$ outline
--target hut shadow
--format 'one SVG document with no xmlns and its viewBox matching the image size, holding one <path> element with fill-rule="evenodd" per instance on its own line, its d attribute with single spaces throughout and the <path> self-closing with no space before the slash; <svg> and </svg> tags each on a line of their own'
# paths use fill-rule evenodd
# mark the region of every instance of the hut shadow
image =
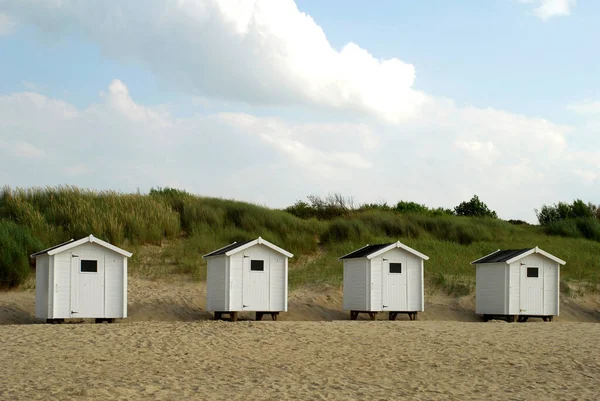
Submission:
<svg viewBox="0 0 600 401">
<path fill-rule="evenodd" d="M 0 305 L 0 325 L 21 324 L 32 324 L 36 323 L 35 316 L 31 313 L 16 306 L 12 305 Z"/>
<path fill-rule="evenodd" d="M 209 320 L 213 319 L 213 315 L 197 306 L 176 303 L 154 302 L 147 303 L 137 303 L 129 305 L 128 318 L 122 320 L 125 322 L 130 321 L 134 322 L 139 321 L 183 321 L 188 322 L 205 320 Z"/>
</svg>

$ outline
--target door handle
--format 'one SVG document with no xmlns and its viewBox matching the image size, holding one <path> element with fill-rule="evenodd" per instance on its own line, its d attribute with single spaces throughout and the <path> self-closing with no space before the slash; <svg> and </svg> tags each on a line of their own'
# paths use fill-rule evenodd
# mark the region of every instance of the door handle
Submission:
<svg viewBox="0 0 600 401">
<path fill-rule="evenodd" d="M 243 309 L 244 308 L 248 307 L 248 305 L 243 305 Z"/>
<path fill-rule="evenodd" d="M 71 311 L 71 314 L 77 314 L 78 312 Z"/>
</svg>

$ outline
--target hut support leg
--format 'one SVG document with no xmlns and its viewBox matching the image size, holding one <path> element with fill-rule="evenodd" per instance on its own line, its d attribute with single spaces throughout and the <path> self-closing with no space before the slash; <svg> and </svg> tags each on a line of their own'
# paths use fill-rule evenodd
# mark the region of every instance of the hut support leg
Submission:
<svg viewBox="0 0 600 401">
<path fill-rule="evenodd" d="M 231 322 L 237 322 L 238 320 L 238 312 L 230 312 L 230 318 Z"/>
<path fill-rule="evenodd" d="M 389 320 L 391 321 L 395 321 L 398 314 L 398 312 L 389 312 Z"/>
<path fill-rule="evenodd" d="M 222 313 L 220 312 L 214 312 L 214 320 L 220 320 L 222 317 Z"/>
<path fill-rule="evenodd" d="M 356 311 L 352 311 L 350 312 L 351 316 L 351 320 L 357 320 L 358 314 L 358 312 Z"/>
<path fill-rule="evenodd" d="M 272 321 L 277 321 L 279 313 L 280 312 L 272 312 L 271 315 Z"/>
<path fill-rule="evenodd" d="M 370 318 L 370 320 L 375 321 L 376 319 L 376 317 L 377 313 L 375 312 L 369 312 L 368 314 Z"/>
<path fill-rule="evenodd" d="M 411 313 L 408 313 L 409 318 L 412 322 L 413 321 L 417 320 L 417 312 L 410 312 Z"/>
<path fill-rule="evenodd" d="M 255 320 L 257 321 L 261 321 L 263 316 L 263 312 L 256 312 L 255 316 Z"/>
</svg>

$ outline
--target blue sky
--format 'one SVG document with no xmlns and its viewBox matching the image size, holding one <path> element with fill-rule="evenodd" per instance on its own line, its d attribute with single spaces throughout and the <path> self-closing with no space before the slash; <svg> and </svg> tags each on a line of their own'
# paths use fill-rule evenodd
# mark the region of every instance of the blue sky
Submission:
<svg viewBox="0 0 600 401">
<path fill-rule="evenodd" d="M 535 220 L 533 209 L 541 204 L 578 198 L 600 204 L 600 147 L 600 54 L 596 50 L 599 31 L 600 3 L 589 0 L 379 1 L 375 7 L 362 1 L 272 0 L 223 1 L 201 0 L 178 3 L 163 1 L 89 3 L 67 0 L 57 6 L 48 0 L 0 0 L 0 127 L 0 182 L 13 186 L 73 184 L 93 188 L 112 188 L 125 191 L 171 185 L 206 195 L 241 199 L 278 207 L 309 195 L 337 191 L 354 197 L 357 202 L 412 200 L 448 208 L 476 193 L 503 217 Z M 61 147 L 79 154 L 93 143 L 94 156 L 58 157 Z"/>
</svg>

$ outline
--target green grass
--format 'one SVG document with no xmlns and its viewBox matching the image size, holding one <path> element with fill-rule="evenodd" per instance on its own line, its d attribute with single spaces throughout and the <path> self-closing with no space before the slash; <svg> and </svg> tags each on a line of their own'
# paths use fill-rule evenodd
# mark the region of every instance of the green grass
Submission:
<svg viewBox="0 0 600 401">
<path fill-rule="evenodd" d="M 206 278 L 206 266 L 202 255 L 232 242 L 261 236 L 296 255 L 290 261 L 289 284 L 291 289 L 310 284 L 341 285 L 343 269 L 339 257 L 366 244 L 400 241 L 431 257 L 425 265 L 425 277 L 428 289 L 442 291 L 455 296 L 468 294 L 474 290 L 475 272 L 470 262 L 497 249 L 530 247 L 537 246 L 567 261 L 561 275 L 563 294 L 597 290 L 600 286 L 600 242 L 582 238 L 572 238 L 561 232 L 548 232 L 548 227 L 512 224 L 498 219 L 416 214 L 402 214 L 392 210 L 362 208 L 348 211 L 346 216 L 320 220 L 298 218 L 287 212 L 241 202 L 196 196 L 178 190 L 153 190 L 150 195 L 87 191 L 72 187 L 18 190 L 4 189 L 0 196 L 0 247 L 2 254 L 0 265 L 0 278 L 11 275 L 12 279 L 2 281 L 5 286 L 12 286 L 28 279 L 27 255 L 35 250 L 72 238 L 82 237 L 91 233 L 135 253 L 129 264 L 131 275 L 154 279 L 174 277 L 202 280 Z M 573 222 L 589 232 L 594 235 L 596 226 Z"/>
</svg>

